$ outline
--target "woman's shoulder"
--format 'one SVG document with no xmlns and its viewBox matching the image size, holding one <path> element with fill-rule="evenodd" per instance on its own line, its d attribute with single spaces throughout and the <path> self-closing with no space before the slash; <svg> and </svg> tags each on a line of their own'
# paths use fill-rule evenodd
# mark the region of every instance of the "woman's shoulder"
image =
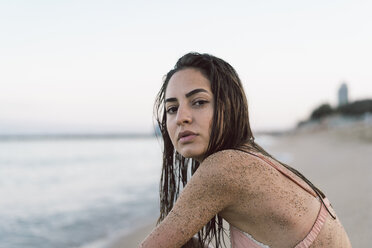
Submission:
<svg viewBox="0 0 372 248">
<path fill-rule="evenodd" d="M 240 160 L 245 161 L 256 161 L 258 157 L 257 155 L 258 153 L 257 152 L 241 150 L 242 149 L 226 149 L 214 153 L 208 156 L 205 160 L 205 161 L 226 162 L 236 162 Z"/>
<path fill-rule="evenodd" d="M 235 172 L 233 171 L 239 172 L 247 169 L 252 168 L 261 163 L 261 160 L 253 153 L 235 149 L 225 149 L 227 150 L 222 150 L 212 154 L 205 159 L 202 163 L 203 166 L 208 167 L 213 166 L 214 170 L 222 169 L 223 170 L 227 170 L 230 172 Z"/>
<path fill-rule="evenodd" d="M 229 194 L 237 195 L 239 196 L 248 194 L 254 190 L 253 186 L 257 183 L 260 184 L 261 179 L 261 175 L 267 173 L 267 167 L 262 160 L 250 153 L 234 149 L 230 149 L 217 152 L 207 157 L 201 164 L 197 172 L 202 180 L 209 185 L 214 185 L 217 189 L 221 189 L 220 192 L 229 192 Z"/>
<path fill-rule="evenodd" d="M 252 161 L 244 152 L 232 149 L 222 150 L 212 154 L 203 160 L 196 172 L 193 176 L 196 181 L 201 182 L 200 188 L 207 189 L 207 188 L 212 192 L 218 192 L 223 199 L 224 194 L 229 194 L 228 198 L 235 199 L 241 195 L 243 191 L 246 191 L 247 189 L 245 184 L 249 183 L 250 172 L 249 172 Z"/>
</svg>

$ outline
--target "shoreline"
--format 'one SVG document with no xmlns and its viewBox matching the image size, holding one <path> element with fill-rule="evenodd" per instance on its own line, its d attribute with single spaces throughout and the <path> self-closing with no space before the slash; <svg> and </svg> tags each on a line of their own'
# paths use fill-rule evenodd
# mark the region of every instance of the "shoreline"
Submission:
<svg viewBox="0 0 372 248">
<path fill-rule="evenodd" d="M 139 227 L 135 228 L 126 234 L 120 235 L 109 242 L 109 244 L 106 248 L 121 248 L 125 247 L 132 248 L 136 248 L 143 241 L 156 225 L 156 220 L 149 220 L 145 223 Z"/>
</svg>

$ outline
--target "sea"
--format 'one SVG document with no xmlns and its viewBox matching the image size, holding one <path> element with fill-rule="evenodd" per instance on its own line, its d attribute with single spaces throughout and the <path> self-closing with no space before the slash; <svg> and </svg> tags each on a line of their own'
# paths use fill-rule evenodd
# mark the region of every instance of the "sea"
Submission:
<svg viewBox="0 0 372 248">
<path fill-rule="evenodd" d="M 0 248 L 23 248 L 27 247 L 48 248 L 103 248 L 108 247 L 111 241 L 119 236 L 134 230 L 150 220 L 155 220 L 159 212 L 159 204 L 158 195 L 162 153 L 161 142 L 157 137 L 108 138 L 54 138 L 0 139 Z M 258 138 L 259 143 L 265 147 L 270 146 L 274 138 L 266 136 Z"/>
</svg>

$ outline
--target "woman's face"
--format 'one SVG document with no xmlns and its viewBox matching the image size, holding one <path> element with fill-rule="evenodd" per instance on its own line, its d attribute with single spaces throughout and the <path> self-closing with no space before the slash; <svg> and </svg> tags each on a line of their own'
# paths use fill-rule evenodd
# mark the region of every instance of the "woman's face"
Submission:
<svg viewBox="0 0 372 248">
<path fill-rule="evenodd" d="M 199 161 L 203 160 L 209 144 L 211 124 L 213 116 L 214 104 L 213 96 L 209 80 L 197 69 L 187 68 L 179 71 L 174 74 L 169 81 L 166 89 L 165 98 L 165 105 L 167 121 L 166 123 L 169 136 L 176 150 L 183 156 L 189 158 L 193 158 Z"/>
</svg>

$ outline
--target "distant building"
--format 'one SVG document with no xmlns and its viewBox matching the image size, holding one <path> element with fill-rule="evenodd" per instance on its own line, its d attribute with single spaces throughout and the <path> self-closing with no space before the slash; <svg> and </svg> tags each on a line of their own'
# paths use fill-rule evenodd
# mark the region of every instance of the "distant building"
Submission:
<svg viewBox="0 0 372 248">
<path fill-rule="evenodd" d="M 348 88 L 346 84 L 347 83 L 342 83 L 342 84 L 339 89 L 338 92 L 338 106 L 339 106 L 343 105 L 348 104 Z"/>
</svg>

